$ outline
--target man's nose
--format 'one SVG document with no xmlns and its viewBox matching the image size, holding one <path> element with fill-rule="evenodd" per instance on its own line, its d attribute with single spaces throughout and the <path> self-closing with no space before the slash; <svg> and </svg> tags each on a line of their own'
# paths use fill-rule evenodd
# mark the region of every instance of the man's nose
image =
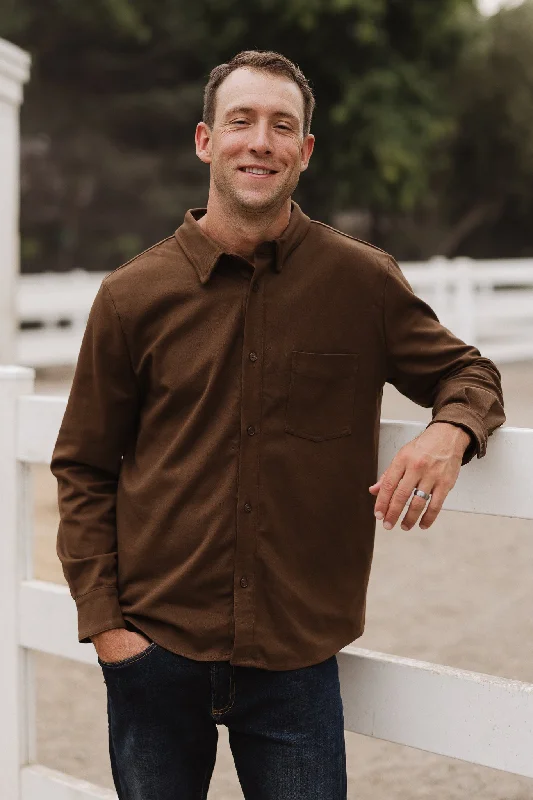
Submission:
<svg viewBox="0 0 533 800">
<path fill-rule="evenodd" d="M 272 152 L 272 145 L 268 128 L 266 125 L 256 125 L 251 132 L 251 134 L 248 145 L 250 151 L 263 154 L 268 154 Z"/>
</svg>

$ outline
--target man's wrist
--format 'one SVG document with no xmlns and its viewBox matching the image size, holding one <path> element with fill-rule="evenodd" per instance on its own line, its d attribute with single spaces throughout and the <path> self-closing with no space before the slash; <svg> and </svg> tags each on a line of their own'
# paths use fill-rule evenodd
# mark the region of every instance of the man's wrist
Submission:
<svg viewBox="0 0 533 800">
<path fill-rule="evenodd" d="M 458 453 L 462 457 L 473 441 L 473 437 L 471 433 L 464 428 L 454 423 L 443 421 L 438 421 L 432 424 L 435 425 L 446 425 L 449 429 L 449 434 L 452 439 L 452 442 Z"/>
</svg>

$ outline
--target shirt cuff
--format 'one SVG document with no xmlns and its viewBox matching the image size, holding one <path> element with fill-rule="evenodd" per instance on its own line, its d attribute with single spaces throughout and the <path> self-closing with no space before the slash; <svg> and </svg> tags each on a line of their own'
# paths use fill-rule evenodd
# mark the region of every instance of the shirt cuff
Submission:
<svg viewBox="0 0 533 800">
<path fill-rule="evenodd" d="M 127 628 L 118 600 L 116 588 L 109 586 L 96 589 L 80 596 L 75 599 L 78 613 L 78 642 L 83 643 L 91 643 L 90 637 L 109 629 L 118 628 Z"/>
<path fill-rule="evenodd" d="M 449 405 L 442 408 L 433 418 L 426 428 L 436 422 L 447 422 L 460 427 L 470 434 L 471 438 L 471 442 L 467 447 L 463 455 L 462 461 L 462 465 L 469 463 L 476 454 L 478 459 L 483 457 L 486 453 L 487 441 L 488 436 L 482 418 L 463 406 L 455 406 Z"/>
</svg>

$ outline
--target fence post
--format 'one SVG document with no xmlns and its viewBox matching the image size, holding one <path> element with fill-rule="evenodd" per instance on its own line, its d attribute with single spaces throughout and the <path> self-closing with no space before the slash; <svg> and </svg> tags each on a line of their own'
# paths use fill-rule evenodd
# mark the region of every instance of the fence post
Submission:
<svg viewBox="0 0 533 800">
<path fill-rule="evenodd" d="M 475 265 L 471 258 L 462 257 L 454 259 L 455 275 L 455 281 L 454 312 L 455 322 L 452 332 L 469 344 L 477 347 L 476 301 L 475 290 Z"/>
<path fill-rule="evenodd" d="M 33 547 L 30 527 L 33 515 L 30 466 L 16 460 L 18 401 L 19 396 L 34 393 L 35 369 L 13 366 L 0 366 L 0 506 L 2 510 L 2 529 L 0 537 L 0 606 L 2 618 L 2 639 L 0 649 L 0 797 L 6 800 L 20 800 L 20 765 L 35 760 L 32 653 L 19 647 L 19 587 L 22 580 L 31 576 Z"/>
<path fill-rule="evenodd" d="M 0 364 L 9 364 L 17 360 L 16 347 L 16 339 L 18 328 L 17 301 L 17 281 L 19 269 L 19 108 L 22 101 L 22 86 L 29 76 L 30 56 L 23 50 L 0 38 L 0 160 L 2 175 L 0 182 Z"/>
</svg>

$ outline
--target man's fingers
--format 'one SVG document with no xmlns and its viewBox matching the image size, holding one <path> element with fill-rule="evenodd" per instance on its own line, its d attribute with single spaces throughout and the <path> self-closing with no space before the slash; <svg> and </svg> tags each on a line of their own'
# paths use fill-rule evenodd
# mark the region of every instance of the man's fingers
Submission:
<svg viewBox="0 0 533 800">
<path fill-rule="evenodd" d="M 383 519 L 386 515 L 388 511 L 391 498 L 404 474 L 405 468 L 403 464 L 394 464 L 394 461 L 385 472 L 380 480 L 381 485 L 376 500 L 374 513 L 377 519 Z"/>
<path fill-rule="evenodd" d="M 442 508 L 447 492 L 439 489 L 435 489 L 430 502 L 420 521 L 419 526 L 423 530 L 429 527 L 435 520 Z"/>
<path fill-rule="evenodd" d="M 391 497 L 388 508 L 386 512 L 383 524 L 386 529 L 390 529 L 394 527 L 402 511 L 409 499 L 411 495 L 417 479 L 413 471 L 408 470 L 404 474 Z"/>
<path fill-rule="evenodd" d="M 402 530 L 410 530 L 416 522 L 426 506 L 427 500 L 417 495 L 413 495 L 409 504 L 408 509 L 402 520 L 401 526 Z M 429 494 L 432 494 L 433 488 L 427 481 L 420 480 L 416 487 L 412 488 L 417 488 Z M 430 500 L 430 505 L 433 501 L 433 494 Z"/>
<path fill-rule="evenodd" d="M 445 498 L 457 478 L 460 463 L 454 451 L 448 455 L 440 455 L 442 448 L 438 441 L 432 450 L 431 436 L 429 440 L 429 451 L 420 449 L 421 434 L 417 439 L 401 448 L 379 480 L 369 490 L 376 498 L 374 511 L 376 518 L 383 521 L 383 526 L 388 530 L 393 528 L 404 508 L 409 503 L 406 513 L 402 521 L 402 528 L 407 531 L 414 525 L 421 515 L 420 526 L 424 530 L 433 523 L 441 509 Z M 426 509 L 427 501 L 422 497 L 412 494 L 415 487 L 432 496 Z"/>
</svg>

